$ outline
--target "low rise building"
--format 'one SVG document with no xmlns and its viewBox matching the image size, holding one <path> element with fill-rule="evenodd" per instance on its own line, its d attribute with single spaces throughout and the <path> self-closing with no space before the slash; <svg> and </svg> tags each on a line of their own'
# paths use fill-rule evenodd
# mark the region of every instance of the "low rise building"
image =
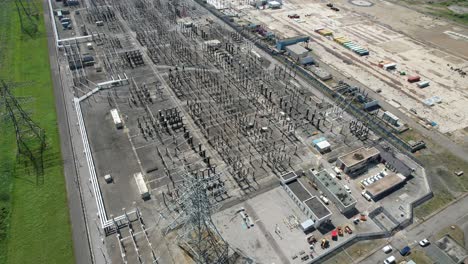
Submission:
<svg viewBox="0 0 468 264">
<path fill-rule="evenodd" d="M 347 192 L 343 185 L 330 175 L 330 173 L 324 170 L 318 172 L 316 171 L 311 171 L 312 173 L 314 182 L 315 182 L 320 190 L 334 203 L 341 213 L 346 213 L 351 211 L 355 209 L 355 206 L 357 202 L 355 198 L 351 194 Z"/>
<path fill-rule="evenodd" d="M 298 176 L 294 172 L 290 172 L 281 176 L 281 184 L 286 191 L 293 200 L 299 207 L 314 223 L 314 227 L 316 228 L 325 222 L 329 220 L 332 214 L 328 208 L 322 203 L 318 197 L 314 196 L 304 187 L 300 181 L 298 181 Z"/>
<path fill-rule="evenodd" d="M 299 44 L 295 44 L 287 46 L 285 48 L 289 55 L 289 56 L 295 60 L 298 60 L 307 56 L 308 52 L 309 51 Z"/>
<path fill-rule="evenodd" d="M 380 156 L 380 152 L 377 148 L 373 147 L 369 148 L 362 147 L 339 157 L 336 163 L 337 167 L 341 169 L 344 172 L 350 175 L 355 175 L 365 170 L 369 163 L 379 160 Z"/>
<path fill-rule="evenodd" d="M 399 173 L 388 172 L 382 172 L 378 175 L 382 176 L 382 178 L 377 180 L 370 184 L 365 187 L 367 192 L 371 197 L 375 201 L 380 199 L 403 185 L 407 177 Z"/>
<path fill-rule="evenodd" d="M 399 118 L 392 113 L 388 111 L 385 111 L 382 117 L 382 119 L 386 121 L 392 125 L 397 126 L 398 124 Z"/>
</svg>

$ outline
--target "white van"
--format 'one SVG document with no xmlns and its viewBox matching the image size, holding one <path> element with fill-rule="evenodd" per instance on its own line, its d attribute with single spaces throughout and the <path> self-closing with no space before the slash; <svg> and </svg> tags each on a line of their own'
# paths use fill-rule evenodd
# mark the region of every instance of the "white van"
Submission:
<svg viewBox="0 0 468 264">
<path fill-rule="evenodd" d="M 396 259 L 394 256 L 392 256 L 388 257 L 388 258 L 384 260 L 384 264 L 390 264 L 395 263 Z"/>
</svg>

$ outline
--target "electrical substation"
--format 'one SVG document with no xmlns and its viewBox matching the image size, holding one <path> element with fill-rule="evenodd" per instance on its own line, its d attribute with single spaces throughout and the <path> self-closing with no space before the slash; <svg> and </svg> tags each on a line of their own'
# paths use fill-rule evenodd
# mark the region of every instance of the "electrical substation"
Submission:
<svg viewBox="0 0 468 264">
<path fill-rule="evenodd" d="M 375 120 L 375 116 L 356 106 L 357 94 L 344 82 L 329 91 L 336 91 L 332 97 L 317 86 L 329 87 L 325 82 L 304 74 L 296 65 L 285 62 L 283 55 L 263 49 L 245 29 L 232 27 L 228 18 L 222 19 L 205 3 L 188 0 L 92 0 L 76 3 L 66 0 L 49 2 L 54 22 L 62 85 L 73 95 L 70 113 L 73 117 L 78 143 L 76 154 L 80 160 L 81 193 L 87 197 L 87 219 L 96 258 L 111 263 L 300 263 L 321 260 L 341 244 L 364 234 L 370 238 L 385 237 L 411 220 L 411 204 L 429 192 L 423 170 L 393 138 L 391 129 Z M 311 249 L 306 237 L 312 234 L 320 241 L 330 238 L 330 232 L 339 227 L 346 231 L 339 243 L 331 240 L 326 247 Z M 382 184 L 389 175 L 402 175 L 390 183 Z M 359 167 L 348 175 L 346 164 Z M 373 103 L 362 91 L 363 104 Z M 365 192 L 368 185 L 379 198 Z M 363 219 L 360 224 L 352 224 L 355 218 Z M 371 148 L 372 155 L 364 153 Z"/>
</svg>

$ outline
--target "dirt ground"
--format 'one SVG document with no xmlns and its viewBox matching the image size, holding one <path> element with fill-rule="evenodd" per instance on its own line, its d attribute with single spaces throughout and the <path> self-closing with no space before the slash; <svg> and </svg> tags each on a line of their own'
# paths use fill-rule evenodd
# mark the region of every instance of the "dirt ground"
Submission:
<svg viewBox="0 0 468 264">
<path fill-rule="evenodd" d="M 374 91 L 381 90 L 381 95 L 398 108 L 424 125 L 435 122 L 439 131 L 443 133 L 451 133 L 459 139 L 466 138 L 466 133 L 462 130 L 468 126 L 468 110 L 465 106 L 468 95 L 468 77 L 458 73 L 455 69 L 468 70 L 468 51 L 466 47 L 468 39 L 468 29 L 460 25 L 431 17 L 392 3 L 383 1 L 359 1 L 373 4 L 369 7 L 363 7 L 352 4 L 346 0 L 339 0 L 334 2 L 340 9 L 339 13 L 329 9 L 324 1 L 312 1 L 295 0 L 284 2 L 281 10 L 258 10 L 241 2 L 232 1 L 230 6 L 239 12 L 240 20 L 260 24 L 277 35 L 283 37 L 290 37 L 302 34 L 311 36 L 312 40 L 308 45 L 321 60 L 335 68 L 347 76 L 352 76 Z M 360 57 L 337 43 L 330 37 L 325 37 L 313 32 L 318 28 L 325 28 L 333 31 L 333 37 L 344 37 L 371 51 L 370 56 Z M 408 75 L 417 75 L 430 82 L 430 86 L 423 89 L 418 88 L 416 84 L 407 82 Z M 377 66 L 383 60 L 398 63 L 395 71 L 387 71 Z M 426 100 L 441 99 L 440 103 L 428 107 Z M 300 15 L 300 19 L 295 20 L 289 19 L 288 15 L 294 13 Z M 343 63 L 344 58 L 348 63 Z"/>
</svg>

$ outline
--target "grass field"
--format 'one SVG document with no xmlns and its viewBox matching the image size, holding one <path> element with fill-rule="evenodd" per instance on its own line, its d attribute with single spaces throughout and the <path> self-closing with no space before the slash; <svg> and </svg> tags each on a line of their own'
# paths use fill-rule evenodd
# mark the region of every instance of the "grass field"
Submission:
<svg viewBox="0 0 468 264">
<path fill-rule="evenodd" d="M 410 130 L 405 132 L 401 135 L 404 140 L 424 140 L 427 145 L 427 149 L 415 153 L 416 158 L 421 161 L 432 184 L 431 185 L 434 195 L 432 199 L 415 209 L 415 213 L 416 217 L 421 218 L 427 216 L 431 213 L 447 204 L 456 198 L 460 193 L 468 191 L 468 176 L 457 177 L 454 172 L 459 170 L 468 171 L 468 164 L 462 160 L 446 150 L 441 148 L 422 136 L 415 130 Z"/>
<path fill-rule="evenodd" d="M 415 263 L 420 264 L 430 264 L 434 263 L 424 252 L 424 251 L 419 250 L 415 250 L 411 252 L 411 254 L 407 257 L 405 257 L 405 259 L 410 260 L 410 259 L 414 261 Z"/>
<path fill-rule="evenodd" d="M 2 0 L 0 4 L 0 77 L 8 82 L 20 84 L 12 90 L 17 97 L 27 98 L 22 106 L 31 116 L 46 132 L 48 148 L 45 154 L 45 171 L 43 184 L 36 186 L 35 175 L 32 170 L 22 168 L 20 164 L 16 163 L 16 149 L 15 136 L 12 123 L 2 117 L 0 124 L 0 170 L 0 263 L 16 264 L 35 263 L 74 263 L 73 249 L 63 170 L 63 164 L 61 156 L 52 84 L 51 79 L 46 36 L 43 18 L 41 1 L 36 1 L 40 11 L 39 32 L 36 36 L 32 37 L 22 33 L 14 2 L 10 0 Z"/>
<path fill-rule="evenodd" d="M 417 9 L 421 11 L 432 15 L 436 17 L 440 17 L 451 20 L 455 21 L 462 24 L 468 25 L 468 13 L 464 12 L 455 12 L 451 9 L 464 8 L 468 7 L 468 0 L 404 0 L 403 2 L 409 6 Z"/>
<path fill-rule="evenodd" d="M 453 239 L 459 244 L 463 247 L 465 247 L 465 239 L 463 230 L 458 226 L 456 225 L 450 225 L 452 226 L 448 226 L 442 229 L 434 236 L 434 240 L 438 240 L 445 236 L 446 235 L 450 235 L 452 239 Z"/>
</svg>

